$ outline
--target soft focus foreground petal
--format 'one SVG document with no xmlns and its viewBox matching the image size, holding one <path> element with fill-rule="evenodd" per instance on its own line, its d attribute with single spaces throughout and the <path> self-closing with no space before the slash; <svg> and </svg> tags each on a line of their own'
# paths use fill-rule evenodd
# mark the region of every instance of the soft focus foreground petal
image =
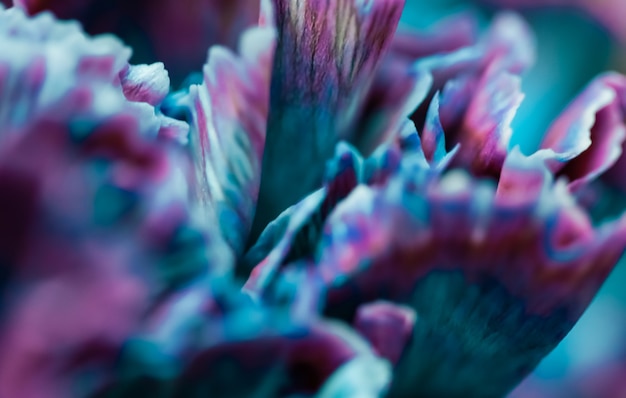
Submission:
<svg viewBox="0 0 626 398">
<path fill-rule="evenodd" d="M 191 144 L 195 163 L 195 194 L 205 213 L 204 217 L 210 224 L 220 226 L 226 239 L 236 254 L 241 254 L 244 249 L 254 216 L 261 178 L 261 166 L 266 136 L 267 115 L 269 110 L 271 72 L 277 34 L 272 26 L 250 28 L 243 36 L 240 45 L 240 54 L 236 55 L 222 47 L 213 47 L 210 52 L 208 62 L 204 69 L 204 81 L 200 86 L 192 86 L 190 93 L 190 103 L 192 118 Z"/>
<path fill-rule="evenodd" d="M 17 9 L 1 10 L 0 17 L 0 32 L 3 46 L 2 89 L 3 96 L 2 113 L 2 124 L 4 129 L 19 128 L 41 107 L 51 106 L 59 101 L 70 88 L 93 81 L 111 83 L 117 78 L 117 74 L 125 67 L 130 51 L 113 37 L 87 38 L 76 23 L 59 23 L 49 14 L 43 14 L 31 20 L 21 11 Z M 57 79 L 49 78 L 54 75 Z"/>
<path fill-rule="evenodd" d="M 143 314 L 154 298 L 175 290 L 210 271 L 218 276 L 228 274 L 228 258 L 221 255 L 219 241 L 210 240 L 192 224 L 188 212 L 186 190 L 177 174 L 177 165 L 171 163 L 163 149 L 143 137 L 132 112 L 101 120 L 94 119 L 94 115 L 76 115 L 77 120 L 41 120 L 18 134 L 5 137 L 1 143 L 3 159 L 0 169 L 0 184 L 9 195 L 3 196 L 0 259 L 3 277 L 3 325 L 0 329 L 0 343 L 3 353 L 0 365 L 0 390 L 3 396 L 44 397 L 82 396 L 101 382 L 114 362 L 123 343 L 138 327 Z"/>
<path fill-rule="evenodd" d="M 118 225 L 118 232 L 123 233 L 126 218 L 138 213 L 137 206 L 121 187 L 116 188 L 113 181 L 103 184 L 106 174 L 96 174 L 93 166 L 80 162 L 85 153 L 72 154 L 71 134 L 65 134 L 65 127 L 49 123 L 39 123 L 18 136 L 3 138 L 1 147 L 0 184 L 3 192 L 2 209 L 2 246 L 0 250 L 3 279 L 1 344 L 3 353 L 0 388 L 3 396 L 68 396 L 58 388 L 67 388 L 73 371 L 84 371 L 80 367 L 95 360 L 94 365 L 99 367 L 97 360 L 115 355 L 114 348 L 132 328 L 147 293 L 145 287 L 132 270 L 133 264 L 142 264 L 145 259 L 140 252 L 146 247 L 132 237 L 125 241 L 107 229 L 112 221 Z M 155 174 L 148 171 L 160 169 L 158 158 L 132 149 L 125 157 L 126 165 L 121 161 L 109 169 L 116 175 L 125 167 L 129 173 L 145 170 L 145 181 L 154 180 Z M 99 216 L 92 207 L 95 198 L 107 192 L 120 195 L 110 197 L 111 201 L 127 199 L 114 221 Z M 135 156 L 144 157 L 142 166 Z"/>
<path fill-rule="evenodd" d="M 117 92 L 114 88 L 96 85 L 74 89 L 57 108 L 36 116 L 22 130 L 1 137 L 0 183 L 3 194 L 0 261 L 2 265 L 4 322 L 0 332 L 4 355 L 0 373 L 0 389 L 12 392 L 7 396 L 67 397 L 70 391 L 87 391 L 98 383 L 113 362 L 121 345 L 141 320 L 141 313 L 150 303 L 148 299 L 175 290 L 210 271 L 217 277 L 229 273 L 228 257 L 222 254 L 219 236 L 209 238 L 195 227 L 190 217 L 186 181 L 173 154 L 168 154 L 164 145 L 148 139 L 156 130 L 145 132 L 141 127 L 140 117 L 123 97 L 103 108 L 90 101 L 96 94 L 111 97 L 107 89 Z M 79 99 L 86 108 L 72 107 Z M 30 374 L 37 374 L 37 381 L 33 383 Z M 65 315 L 61 321 L 55 311 Z"/>
<path fill-rule="evenodd" d="M 432 56 L 418 62 L 418 67 L 432 72 L 435 79 L 434 89 L 441 91 L 433 93 L 433 101 L 424 103 L 412 117 L 421 133 L 425 154 L 430 161 L 444 148 L 448 150 L 459 144 L 458 152 L 452 162 L 471 171 L 476 175 L 487 175 L 496 176 L 506 156 L 512 132 L 509 126 L 522 99 L 519 74 L 533 62 L 534 57 L 532 40 L 528 28 L 522 20 L 513 14 L 501 14 L 494 22 L 490 29 L 478 43 L 448 54 Z M 445 141 L 442 141 L 441 131 L 445 132 Z"/>
<path fill-rule="evenodd" d="M 74 237 L 44 241 L 28 248 L 34 251 L 29 259 L 21 264 L 22 273 L 35 273 L 27 267 L 37 266 L 39 281 L 22 278 L 12 281 L 17 285 L 4 291 L 10 298 L 3 304 L 11 306 L 3 315 L 3 326 L 0 333 L 0 344 L 3 354 L 0 364 L 0 392 L 1 396 L 32 398 L 81 396 L 102 381 L 127 336 L 137 330 L 141 315 L 148 303 L 149 289 L 145 282 L 131 269 L 146 260 L 131 253 L 136 249 L 125 243 L 117 241 L 107 242 L 101 237 L 96 239 L 78 239 Z"/>
<path fill-rule="evenodd" d="M 359 331 L 372 345 L 376 352 L 383 357 L 388 359 L 391 363 L 396 364 L 400 359 L 404 350 L 410 339 L 417 319 L 417 315 L 413 309 L 407 306 L 398 305 L 391 302 L 378 301 L 365 304 L 359 307 L 356 314 L 354 323 L 355 329 Z"/>
<path fill-rule="evenodd" d="M 136 273 L 145 265 L 148 242 L 129 234 L 127 221 L 141 212 L 132 192 L 139 193 L 130 181 L 115 181 L 123 175 L 141 174 L 147 183 L 155 177 L 159 161 L 150 154 L 128 148 L 132 153 L 120 153 L 110 146 L 86 140 L 83 151 L 92 151 L 95 143 L 101 150 L 95 158 L 101 157 L 108 185 L 98 176 L 96 162 L 90 164 L 80 160 L 87 153 L 72 154 L 72 136 L 64 125 L 52 123 L 37 123 L 31 129 L 3 141 L 0 183 L 3 187 L 1 263 L 4 275 L 2 325 L 0 339 L 3 354 L 0 365 L 0 395 L 5 396 L 44 397 L 67 397 L 71 390 L 85 392 L 99 382 L 126 336 L 136 328 L 138 317 L 147 304 L 150 287 Z M 100 197 L 108 194 L 108 203 L 101 208 L 94 208 Z M 116 163 L 107 168 L 107 159 Z"/>
<path fill-rule="evenodd" d="M 134 61 L 144 63 L 163 61 L 170 72 L 175 84 L 179 84 L 191 71 L 199 71 L 206 59 L 207 48 L 218 43 L 235 49 L 242 31 L 257 22 L 260 1 L 256 0 L 166 0 L 136 1 L 114 0 L 16 0 L 14 4 L 26 10 L 32 15 L 48 10 L 61 19 L 74 19 L 80 21 L 89 34 L 114 33 L 134 48 Z"/>
<path fill-rule="evenodd" d="M 552 170 L 558 175 L 562 175 L 568 178 L 572 189 L 576 189 L 603 174 L 607 180 L 622 190 L 626 189 L 626 182 L 623 171 L 626 166 L 626 159 L 623 155 L 623 147 L 626 140 L 626 77 L 616 73 L 609 73 L 598 77 L 566 108 L 549 129 L 540 147 L 555 152 L 549 161 Z"/>
<path fill-rule="evenodd" d="M 111 38 L 89 39 L 73 24 L 56 22 L 49 14 L 27 19 L 20 10 L 0 11 L 0 43 L 10 51 L 0 57 L 0 107 L 2 122 L 0 150 L 0 270 L 2 288 L 0 321 L 0 397 L 63 397 L 84 396 L 108 376 L 126 339 L 138 330 L 142 316 L 157 297 L 176 290 L 210 271 L 220 276 L 228 275 L 230 263 L 219 239 L 199 230 L 192 219 L 183 158 L 178 148 L 158 139 L 162 124 L 150 102 L 137 102 L 125 96 L 119 73 L 126 66 L 125 49 Z"/>
<path fill-rule="evenodd" d="M 217 298 L 206 301 L 199 297 L 181 297 L 180 304 L 187 303 L 170 314 L 177 317 L 183 309 L 190 327 L 164 338 L 156 330 L 167 328 L 173 319 L 166 317 L 156 324 L 157 328 L 131 341 L 122 355 L 121 361 L 126 372 L 111 383 L 98 397 L 130 397 L 159 392 L 163 397 L 184 397 L 200 395 L 223 397 L 259 397 L 314 396 L 335 397 L 338 391 L 353 391 L 359 396 L 378 397 L 388 384 L 390 372 L 388 363 L 375 356 L 364 341 L 350 329 L 340 324 L 312 319 L 296 321 L 278 310 L 260 309 L 238 299 L 235 306 Z"/>
<path fill-rule="evenodd" d="M 282 211 L 322 185 L 325 161 L 332 157 L 334 147 L 339 140 L 349 138 L 356 133 L 357 119 L 378 64 L 391 41 L 404 4 L 404 0 L 365 1 L 361 0 L 303 1 L 276 0 L 276 21 L 279 37 L 274 64 L 266 148 L 263 159 L 263 172 L 258 209 L 253 230 L 253 238 L 259 235 L 263 228 Z"/>
</svg>

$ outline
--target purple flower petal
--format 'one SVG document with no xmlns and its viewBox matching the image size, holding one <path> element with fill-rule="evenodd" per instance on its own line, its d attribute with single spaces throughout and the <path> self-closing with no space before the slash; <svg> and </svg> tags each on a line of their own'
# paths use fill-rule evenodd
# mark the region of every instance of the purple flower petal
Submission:
<svg viewBox="0 0 626 398">
<path fill-rule="evenodd" d="M 155 135 L 176 136 L 183 141 L 189 127 L 183 122 L 175 121 L 160 114 L 154 108 L 169 91 L 169 77 L 160 64 L 134 66 L 127 64 L 131 51 L 113 36 L 88 37 L 75 22 L 59 22 L 47 12 L 30 18 L 19 9 L 0 10 L 0 40 L 5 50 L 0 58 L 0 99 L 2 106 L 0 117 L 5 133 L 21 128 L 33 117 L 51 112 L 66 114 L 70 110 L 61 108 L 70 91 L 85 86 L 100 84 L 107 87 L 96 97 L 84 92 L 85 98 L 66 104 L 66 108 L 73 106 L 97 108 L 98 113 L 114 112 L 120 96 L 132 102 L 136 112 L 143 116 L 142 121 L 146 130 L 153 129 L 151 125 L 160 126 Z"/>
<path fill-rule="evenodd" d="M 578 318 L 614 265 L 625 247 L 624 232 L 626 223 L 623 219 L 594 230 L 581 209 L 577 208 L 564 186 L 546 189 L 531 203 L 496 202 L 492 188 L 473 184 L 460 175 L 451 174 L 425 192 L 415 193 L 392 184 L 385 193 L 360 188 L 338 206 L 326 223 L 325 234 L 315 257 L 316 269 L 328 285 L 324 310 L 326 314 L 349 320 L 353 318 L 360 303 L 383 299 L 411 305 L 420 317 L 414 329 L 411 345 L 398 366 L 392 390 L 401 396 L 409 391 L 420 391 L 427 395 L 447 395 L 462 391 L 484 396 L 500 395 L 510 389 L 555 346 Z"/>
<path fill-rule="evenodd" d="M 520 80 L 517 74 L 533 62 L 533 51 L 528 29 L 522 21 L 512 14 L 502 14 L 494 23 L 489 32 L 476 44 L 448 54 L 433 56 L 419 62 L 420 68 L 432 71 L 435 77 L 435 89 L 441 90 L 440 94 L 434 94 L 428 109 L 424 103 L 413 117 L 419 129 L 423 126 L 422 139 L 426 156 L 430 161 L 440 159 L 449 150 L 458 144 L 458 153 L 452 158 L 452 163 L 470 170 L 475 174 L 497 176 L 507 153 L 511 132 L 510 123 L 523 97 L 520 91 Z"/>
<path fill-rule="evenodd" d="M 244 250 L 255 210 L 261 177 L 261 165 L 265 143 L 271 72 L 276 37 L 273 27 L 256 27 L 247 31 L 242 38 L 239 57 L 222 47 L 213 47 L 210 52 L 208 62 L 204 69 L 204 81 L 200 86 L 192 86 L 190 93 L 191 109 L 193 118 L 191 144 L 194 152 L 196 184 L 195 193 L 209 223 L 220 225 L 228 243 L 238 255 Z"/>
<path fill-rule="evenodd" d="M 394 138 L 403 120 L 412 114 L 415 109 L 423 102 L 429 91 L 432 82 L 432 78 L 429 73 L 384 59 L 375 76 L 374 80 L 363 105 L 361 115 L 358 120 L 358 126 L 353 130 L 357 132 L 350 140 L 363 154 L 370 154 L 382 144 Z"/>
<path fill-rule="evenodd" d="M 426 32 L 414 31 L 405 26 L 401 25 L 392 42 L 389 55 L 386 58 L 395 62 L 404 62 L 408 64 L 412 64 L 419 59 L 437 54 L 450 53 L 475 44 L 478 38 L 478 23 L 473 14 L 459 14 L 445 19 L 437 23 Z"/>
<path fill-rule="evenodd" d="M 3 354 L 0 360 L 0 393 L 4 396 L 32 398 L 51 397 L 68 397 L 69 392 L 73 390 L 82 394 L 88 391 L 106 371 L 106 366 L 114 361 L 118 350 L 129 334 L 137 330 L 141 314 L 147 304 L 148 292 L 145 282 L 130 272 L 131 265 L 139 259 L 127 253 L 129 247 L 118 242 L 106 245 L 102 240 L 52 239 L 30 247 L 31 253 L 28 259 L 23 261 L 22 267 L 35 266 L 39 267 L 40 280 L 19 281 L 25 286 L 21 289 L 11 288 L 6 291 L 10 298 L 11 307 L 3 316 L 3 325 L 0 340 L 0 344 Z M 90 372 L 95 378 L 88 382 Z"/>
<path fill-rule="evenodd" d="M 357 311 L 355 322 L 355 328 L 363 335 L 364 335 L 379 355 L 387 359 L 394 364 L 398 363 L 404 350 L 410 339 L 416 319 L 416 312 L 411 308 L 406 306 L 402 306 L 389 302 L 381 301 L 362 305 Z"/>
<path fill-rule="evenodd" d="M 130 66 L 125 72 L 121 73 L 121 82 L 125 96 L 131 101 L 148 103 L 155 106 L 162 102 L 169 92 L 169 79 L 162 63 L 158 63 L 150 65 L 144 65 Z"/>
<path fill-rule="evenodd" d="M 400 396 L 416 393 L 437 396 L 471 392 L 477 396 L 500 396 L 516 385 L 564 336 L 580 316 L 626 247 L 626 221 L 624 217 L 596 229 L 562 183 L 553 184 L 549 173 L 541 159 L 527 159 L 514 151 L 505 165 L 502 183 L 497 192 L 487 183 L 475 182 L 461 172 L 452 172 L 441 179 L 417 181 L 418 176 L 403 174 L 390 180 L 382 187 L 358 187 L 335 207 L 324 223 L 324 232 L 315 249 L 304 257 L 308 261 L 289 263 L 289 259 L 278 260 L 270 254 L 266 260 L 282 264 L 266 284 L 258 287 L 257 293 L 271 298 L 272 290 L 298 268 L 309 275 L 299 283 L 322 283 L 321 309 L 326 315 L 350 322 L 360 319 L 358 311 L 361 306 L 377 300 L 385 300 L 412 307 L 418 317 L 396 370 L 390 393 Z M 252 274 L 267 271 L 264 261 Z M 400 344 L 401 338 L 388 336 Z M 387 333 L 397 333 L 392 327 Z"/>
<path fill-rule="evenodd" d="M 263 260 L 262 265 L 256 268 L 243 288 L 254 295 L 266 289 L 272 282 L 287 258 L 296 258 L 313 250 L 320 233 L 320 229 L 326 218 L 332 211 L 335 205 L 347 197 L 350 193 L 365 177 L 364 172 L 369 170 L 368 174 L 379 174 L 374 170 L 383 170 L 385 166 L 364 165 L 364 161 L 358 152 L 347 144 L 341 143 L 337 146 L 335 157 L 328 163 L 327 170 L 326 184 L 323 188 L 308 196 L 302 201 L 286 210 L 264 230 L 256 243 L 246 254 L 244 260 L 245 266 L 249 271 Z"/>
<path fill-rule="evenodd" d="M 371 154 L 378 146 L 395 135 L 397 130 L 398 119 L 408 116 L 420 105 L 427 95 L 432 83 L 430 73 L 414 67 L 415 61 L 434 54 L 447 53 L 475 43 L 476 21 L 468 15 L 460 15 L 445 20 L 426 32 L 415 32 L 401 28 L 393 37 L 389 50 L 383 57 L 367 95 L 354 137 L 350 141 L 365 155 Z"/>
<path fill-rule="evenodd" d="M 549 161 L 552 171 L 568 178 L 572 189 L 576 189 L 603 174 L 614 184 L 622 189 L 626 189 L 626 182 L 621 171 L 626 166 L 622 150 L 626 137 L 626 77 L 612 72 L 596 78 L 568 107 L 549 129 L 540 147 L 551 150 L 555 153 Z"/>
<path fill-rule="evenodd" d="M 13 236 L 0 247 L 3 279 L 2 314 L 4 322 L 0 328 L 0 345 L 4 354 L 0 366 L 0 394 L 10 396 L 39 397 L 67 397 L 70 390 L 89 391 L 115 359 L 117 351 L 129 334 L 136 330 L 141 312 L 147 306 L 150 289 L 134 268 L 147 264 L 150 241 L 141 234 L 141 228 L 129 221 L 147 209 L 134 201 L 134 195 L 145 194 L 163 178 L 163 157 L 152 144 L 132 140 L 132 134 L 141 139 L 138 130 L 124 131 L 125 127 L 136 129 L 137 125 L 119 120 L 103 122 L 78 144 L 67 126 L 72 122 L 35 121 L 17 134 L 0 137 L 0 186 L 13 194 L 5 196 L 0 217 L 3 221 L 2 237 Z M 108 173 L 97 173 L 95 163 L 109 161 Z M 143 176 L 139 184 L 136 174 Z M 96 378 L 89 381 L 89 372 Z"/>
<path fill-rule="evenodd" d="M 273 74 L 266 149 L 263 158 L 263 176 L 259 199 L 259 205 L 252 234 L 255 238 L 265 226 L 283 210 L 322 185 L 324 162 L 331 157 L 338 140 L 351 138 L 356 133 L 357 118 L 377 67 L 391 41 L 402 10 L 403 0 L 365 1 L 346 0 L 318 1 L 296 1 L 276 0 L 276 19 L 279 35 Z"/>
</svg>

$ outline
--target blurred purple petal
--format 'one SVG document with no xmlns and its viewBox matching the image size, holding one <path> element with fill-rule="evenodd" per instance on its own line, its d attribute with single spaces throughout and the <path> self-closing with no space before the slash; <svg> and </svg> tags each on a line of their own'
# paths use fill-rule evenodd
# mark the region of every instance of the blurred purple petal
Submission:
<svg viewBox="0 0 626 398">
<path fill-rule="evenodd" d="M 562 0 L 480 0 L 486 3 L 520 9 L 544 7 L 557 7 L 577 9 L 586 13 L 591 17 L 597 20 L 619 40 L 626 44 L 626 28 L 623 23 L 623 16 L 626 15 L 626 3 L 620 0 L 605 0 L 601 1 L 593 0 L 582 0 L 578 1 Z"/>
<path fill-rule="evenodd" d="M 258 21 L 259 0 L 184 0 L 131 1 L 117 0 L 60 0 L 15 0 L 16 5 L 26 10 L 32 15 L 48 10 L 61 19 L 74 19 L 80 21 L 89 34 L 114 33 L 135 49 L 134 61 L 143 63 L 164 62 L 177 85 L 192 71 L 200 70 L 210 46 L 217 44 L 235 48 L 241 32 Z"/>
<path fill-rule="evenodd" d="M 432 55 L 452 52 L 475 44 L 478 38 L 478 25 L 476 20 L 472 14 L 458 14 L 437 23 L 426 32 L 414 31 L 406 26 L 401 25 L 392 42 L 389 55 L 386 58 L 395 62 L 404 62 L 410 64 L 421 58 L 427 57 Z"/>
<path fill-rule="evenodd" d="M 189 396 L 201 393 L 218 396 L 283 396 L 299 394 L 335 397 L 340 392 L 350 391 L 359 396 L 376 397 L 386 388 L 389 376 L 389 364 L 375 356 L 364 341 L 347 327 L 336 323 L 317 320 L 296 320 L 278 311 L 257 308 L 236 298 L 232 303 L 222 302 L 223 298 L 203 303 L 192 297 L 186 297 L 186 308 L 196 308 L 185 313 L 188 329 L 180 329 L 165 340 L 152 331 L 132 340 L 122 354 L 121 362 L 128 370 L 127 375 L 111 382 L 98 397 L 122 397 L 148 393 L 160 388 L 167 388 L 171 396 Z M 179 306 L 178 311 L 173 311 L 156 326 L 167 328 L 182 312 L 183 307 Z M 171 342 L 180 346 L 171 350 Z M 244 376 L 246 383 L 240 382 Z M 364 377 L 370 379 L 363 383 Z"/>
<path fill-rule="evenodd" d="M 362 305 L 357 311 L 355 319 L 355 329 L 361 333 L 370 343 L 379 355 L 389 360 L 392 364 L 396 364 L 400 359 L 405 347 L 411 337 L 416 320 L 416 312 L 411 308 L 406 306 L 402 306 L 389 302 L 381 301 Z"/>
<path fill-rule="evenodd" d="M 108 377 L 125 341 L 140 329 L 142 317 L 158 296 L 175 290 L 213 271 L 217 278 L 229 274 L 231 264 L 218 235 L 210 230 L 201 231 L 192 218 L 184 170 L 186 166 L 178 147 L 157 139 L 168 119 L 159 114 L 152 105 L 167 91 L 167 75 L 157 66 L 158 73 L 129 78 L 137 89 L 125 92 L 120 72 L 128 67 L 126 49 L 114 38 L 87 38 L 75 24 L 58 22 L 47 13 L 28 20 L 20 10 L 0 11 L 0 42 L 10 51 L 0 58 L 0 98 L 4 128 L 0 137 L 0 185 L 5 193 L 0 208 L 0 255 L 3 320 L 0 330 L 0 344 L 3 355 L 0 364 L 0 395 L 14 397 L 56 397 L 85 396 Z"/>
<path fill-rule="evenodd" d="M 107 373 L 106 366 L 114 361 L 118 350 L 128 335 L 137 329 L 141 313 L 147 305 L 148 290 L 143 281 L 129 270 L 137 258 L 126 253 L 129 248 L 119 244 L 104 245 L 101 239 L 97 242 L 71 240 L 53 240 L 29 249 L 36 251 L 21 266 L 48 264 L 48 269 L 39 269 L 40 281 L 32 281 L 22 289 L 9 289 L 11 308 L 4 316 L 4 326 L 1 333 L 0 344 L 3 354 L 0 360 L 0 394 L 9 397 L 68 397 L 69 391 L 86 392 L 98 382 L 99 374 Z M 89 383 L 90 373 L 95 376 Z"/>
</svg>

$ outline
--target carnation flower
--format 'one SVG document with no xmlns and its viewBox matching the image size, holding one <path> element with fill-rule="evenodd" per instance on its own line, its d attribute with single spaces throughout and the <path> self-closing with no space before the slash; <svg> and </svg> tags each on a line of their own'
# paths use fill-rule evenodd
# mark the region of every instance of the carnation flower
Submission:
<svg viewBox="0 0 626 398">
<path fill-rule="evenodd" d="M 623 147 L 626 136 L 626 77 L 612 72 L 597 77 L 553 123 L 536 151 L 526 155 L 511 145 L 512 121 L 522 101 L 521 75 L 534 61 L 532 32 L 516 14 L 500 13 L 482 35 L 470 16 L 447 20 L 426 34 L 397 29 L 404 0 L 269 0 L 259 3 L 198 3 L 110 4 L 110 12 L 97 11 L 102 2 L 21 2 L 0 14 L 0 136 L 0 300 L 0 396 L 33 398 L 170 396 L 267 397 L 502 397 L 515 388 L 575 325 L 626 248 L 626 216 L 592 217 L 602 185 L 623 189 Z M 131 39 L 136 31 L 118 31 L 120 21 L 129 21 L 146 34 L 155 58 L 174 68 L 177 79 L 197 67 L 198 58 L 211 46 L 199 82 L 172 94 L 164 64 L 130 64 L 131 51 L 112 35 L 88 37 L 75 22 L 61 22 L 41 9 L 50 9 L 62 17 L 80 18 L 89 31 L 102 28 Z M 170 14 L 176 33 L 161 25 Z"/>
</svg>

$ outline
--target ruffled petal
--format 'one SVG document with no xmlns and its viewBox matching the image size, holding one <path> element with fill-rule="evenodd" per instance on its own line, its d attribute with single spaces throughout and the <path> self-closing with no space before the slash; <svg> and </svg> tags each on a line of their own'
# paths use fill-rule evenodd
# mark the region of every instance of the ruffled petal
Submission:
<svg viewBox="0 0 626 398">
<path fill-rule="evenodd" d="M 107 372 L 107 366 L 115 361 L 119 349 L 127 337 L 139 328 L 139 320 L 148 303 L 149 289 L 144 280 L 131 272 L 132 267 L 143 262 L 131 246 L 124 242 L 90 238 L 59 238 L 42 240 L 35 246 L 31 237 L 30 250 L 37 251 L 22 261 L 21 267 L 39 267 L 40 281 L 19 278 L 23 288 L 16 289 L 18 281 L 13 279 L 14 285 L 2 291 L 12 306 L 3 313 L 0 343 L 3 355 L 0 361 L 0 392 L 3 396 L 32 398 L 39 397 L 68 397 L 71 391 L 82 395 L 93 389 Z"/>
<path fill-rule="evenodd" d="M 261 165 L 265 143 L 271 72 L 276 36 L 273 27 L 258 27 L 248 30 L 242 38 L 239 57 L 223 47 L 213 47 L 210 52 L 208 62 L 204 69 L 204 81 L 200 86 L 192 86 L 189 94 L 193 129 L 191 141 L 195 164 L 195 193 L 205 213 L 204 217 L 209 224 L 219 225 L 228 243 L 237 254 L 241 254 L 245 247 L 255 211 L 261 176 Z"/>
<path fill-rule="evenodd" d="M 517 152 L 506 164 L 503 180 L 497 194 L 491 184 L 474 182 L 463 172 L 453 172 L 439 180 L 419 180 L 407 174 L 392 178 L 384 188 L 357 187 L 326 219 L 322 236 L 308 262 L 284 263 L 272 283 L 260 288 L 267 298 L 284 277 L 304 267 L 308 283 L 322 285 L 320 301 L 324 314 L 351 322 L 362 322 L 361 306 L 377 300 L 385 300 L 411 307 L 418 314 L 410 339 L 394 338 L 397 343 L 404 342 L 391 389 L 390 396 L 412 396 L 417 392 L 426 396 L 451 396 L 469 393 L 473 396 L 501 396 L 515 386 L 565 335 L 580 316 L 626 247 L 626 218 L 595 228 L 563 184 L 554 184 L 542 159 L 527 159 Z M 265 264 L 261 265 L 255 272 L 263 272 Z M 526 191 L 520 199 L 515 193 Z"/>
<path fill-rule="evenodd" d="M 101 84 L 108 87 L 102 95 L 92 96 L 85 91 L 84 98 L 65 105 L 85 108 L 98 106 L 105 113 L 108 101 L 115 103 L 120 95 L 124 96 L 142 117 L 142 122 L 146 130 L 151 130 L 153 125 L 158 127 L 153 136 L 174 136 L 184 142 L 188 131 L 187 124 L 162 115 L 154 106 L 161 102 L 169 90 L 169 77 L 161 64 L 133 66 L 128 63 L 131 51 L 116 38 L 104 35 L 92 38 L 86 35 L 76 22 L 60 22 L 47 12 L 30 18 L 19 8 L 0 10 L 0 41 L 4 50 L 0 56 L 0 120 L 4 134 L 21 128 L 34 116 L 50 112 L 53 107 L 57 113 L 60 104 L 67 99 L 68 92 L 78 87 Z"/>
<path fill-rule="evenodd" d="M 40 116 L 18 132 L 0 138 L 0 186 L 12 195 L 4 195 L 0 217 L 2 224 L 1 238 L 10 237 L 0 245 L 3 321 L 0 338 L 3 354 L 0 365 L 0 394 L 4 396 L 37 397 L 67 397 L 73 391 L 82 396 L 94 388 L 109 371 L 127 337 L 136 331 L 153 294 L 157 295 L 186 283 L 209 269 L 208 257 L 214 247 L 196 228 L 194 237 L 189 239 L 189 232 L 194 231 L 187 212 L 186 189 L 175 186 L 176 169 L 162 148 L 142 135 L 134 110 L 119 109 L 112 115 L 74 108 L 71 115 L 63 105 L 57 113 Z M 176 257 L 176 272 L 165 272 L 171 257 Z M 103 94 L 104 88 L 95 86 L 99 95 Z M 186 237 L 178 232 L 184 229 L 188 232 Z"/>
<path fill-rule="evenodd" d="M 155 106 L 161 103 L 169 93 L 169 88 L 170 82 L 167 72 L 164 68 L 163 63 L 156 63 L 151 65 L 145 65 L 129 66 L 128 69 L 121 74 L 121 82 L 125 96 L 131 101 L 148 103 Z"/>
<path fill-rule="evenodd" d="M 391 392 L 392 396 L 402 396 L 419 391 L 426 395 L 442 396 L 463 393 L 478 396 L 500 396 L 522 379 L 564 336 L 581 314 L 624 250 L 626 222 L 623 218 L 595 230 L 561 184 L 544 190 L 532 201 L 519 204 L 495 199 L 492 188 L 471 182 L 464 175 L 452 173 L 426 191 L 415 192 L 392 183 L 385 193 L 359 188 L 328 219 L 316 260 L 318 272 L 329 286 L 324 300 L 326 314 L 349 320 L 355 316 L 359 304 L 382 299 L 411 305 L 419 315 L 412 338 L 397 369 Z"/>
<path fill-rule="evenodd" d="M 422 58 L 438 54 L 451 52 L 475 43 L 476 39 L 477 23 L 471 15 L 459 15 L 445 20 L 427 31 L 412 31 L 401 26 L 393 37 L 389 50 L 383 57 L 367 95 L 355 134 L 350 141 L 364 154 L 371 154 L 381 143 L 396 138 L 398 119 L 410 116 L 427 96 L 432 84 L 432 77 L 429 72 L 414 67 L 415 62 Z"/>
<path fill-rule="evenodd" d="M 351 141 L 363 154 L 371 154 L 378 145 L 390 139 L 396 139 L 398 119 L 410 116 L 424 101 L 430 92 L 433 81 L 430 71 L 415 67 L 415 63 L 420 59 L 437 54 L 449 53 L 476 43 L 476 20 L 471 15 L 460 15 L 445 20 L 427 31 L 412 31 L 401 26 L 392 39 L 389 50 L 383 58 L 368 92 L 355 134 Z"/>
<path fill-rule="evenodd" d="M 426 156 L 431 161 L 442 157 L 446 150 L 450 150 L 458 144 L 458 153 L 454 156 L 453 164 L 472 171 L 476 175 L 497 176 L 506 156 L 512 131 L 510 125 L 523 97 L 520 90 L 521 82 L 518 74 L 533 62 L 532 42 L 526 26 L 519 18 L 512 14 L 502 14 L 493 24 L 489 32 L 476 44 L 451 53 L 427 58 L 419 62 L 419 67 L 432 71 L 435 77 L 435 88 L 442 91 L 434 94 L 428 107 L 422 106 L 413 117 L 419 129 L 423 126 L 422 137 Z"/>
<path fill-rule="evenodd" d="M 549 129 L 541 145 L 542 148 L 552 150 L 553 154 L 549 160 L 552 171 L 558 175 L 567 177 L 573 190 L 582 186 L 606 172 L 606 178 L 621 189 L 626 189 L 626 183 L 622 171 L 626 165 L 623 154 L 623 146 L 626 139 L 626 77 L 613 72 L 596 78 L 567 108 L 557 119 Z"/>
<path fill-rule="evenodd" d="M 438 175 L 449 162 L 451 156 L 445 157 L 432 168 L 427 162 L 421 147 L 420 139 L 412 123 L 408 120 L 395 141 L 381 146 L 370 156 L 365 158 L 351 145 L 340 141 L 336 148 L 335 157 L 327 163 L 325 182 L 323 188 L 311 194 L 295 205 L 289 208 L 267 226 L 255 244 L 248 251 L 241 262 L 240 267 L 248 278 L 243 289 L 257 299 L 272 302 L 283 300 L 273 295 L 275 285 L 285 265 L 302 260 L 305 264 L 316 253 L 321 233 L 327 219 L 339 204 L 344 200 L 359 186 L 384 187 L 392 177 L 401 172 L 413 175 L 416 184 L 420 184 Z M 293 290 L 300 288 L 298 282 L 286 285 L 286 296 L 293 299 Z"/>
<path fill-rule="evenodd" d="M 345 0 L 321 1 L 296 1 L 276 0 L 276 21 L 280 37 L 276 53 L 271 94 L 271 105 L 268 123 L 268 140 L 263 160 L 263 175 L 253 237 L 258 236 L 264 227 L 283 210 L 321 186 L 325 161 L 332 157 L 335 145 L 341 139 L 348 139 L 356 133 L 357 118 L 379 62 L 391 41 L 403 7 L 403 0 L 366 1 Z"/>
</svg>

